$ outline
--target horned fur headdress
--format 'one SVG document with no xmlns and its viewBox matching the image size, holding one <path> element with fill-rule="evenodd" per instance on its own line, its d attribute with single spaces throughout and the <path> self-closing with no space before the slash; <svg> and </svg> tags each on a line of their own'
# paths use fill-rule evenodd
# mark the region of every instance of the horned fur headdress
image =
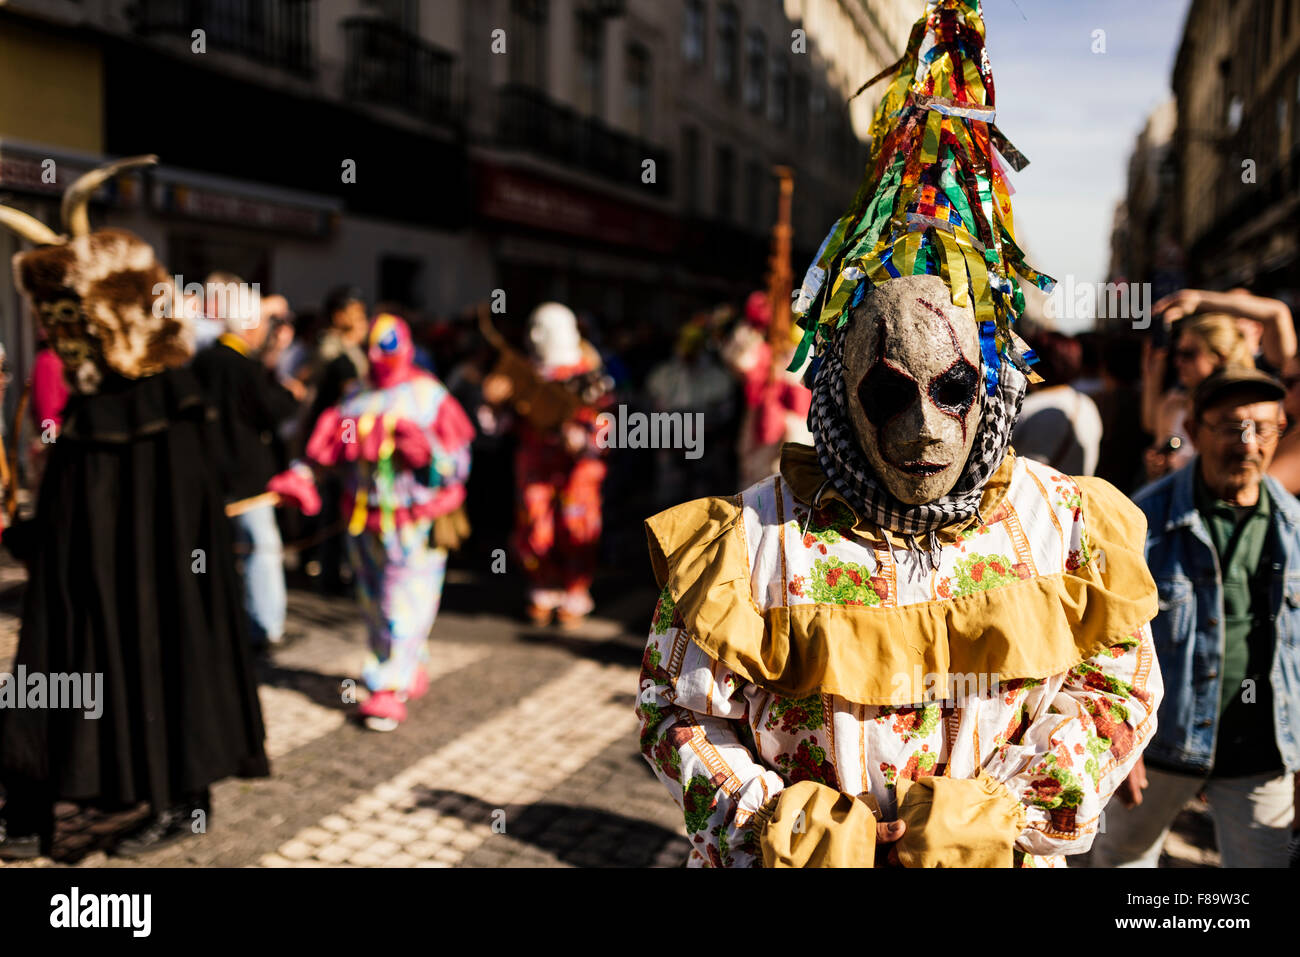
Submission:
<svg viewBox="0 0 1300 957">
<path fill-rule="evenodd" d="M 62 201 L 63 235 L 23 212 L 0 204 L 0 222 L 38 247 L 13 256 L 15 281 L 27 298 L 50 343 L 63 362 L 69 383 L 81 394 L 95 393 L 109 372 L 133 379 L 143 378 L 186 362 L 193 353 L 193 332 L 181 310 L 169 308 L 176 302 L 172 280 L 156 258 L 153 248 L 133 233 L 118 229 L 90 230 L 87 208 L 90 197 L 98 187 L 125 170 L 156 164 L 154 155 L 125 158 L 86 173 L 68 187 Z M 155 303 L 165 296 L 167 309 L 155 309 Z"/>
</svg>

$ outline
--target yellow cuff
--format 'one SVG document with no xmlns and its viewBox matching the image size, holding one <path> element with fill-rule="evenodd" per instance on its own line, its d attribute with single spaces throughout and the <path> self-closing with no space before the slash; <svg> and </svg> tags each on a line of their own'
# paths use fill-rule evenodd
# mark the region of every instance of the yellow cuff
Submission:
<svg viewBox="0 0 1300 957">
<path fill-rule="evenodd" d="M 907 829 L 898 844 L 899 858 L 905 867 L 1013 867 L 1013 845 L 1025 826 L 1025 808 L 1002 783 L 987 775 L 971 779 L 924 777 L 915 782 L 901 777 L 897 782 L 898 818 L 906 823 Z"/>
<path fill-rule="evenodd" d="M 831 867 L 872 867 L 874 863 L 877 818 L 873 806 L 875 802 L 867 796 L 855 797 L 816 782 L 802 781 L 787 788 L 764 805 L 753 817 L 753 826 L 759 835 L 764 867 L 776 868 Z"/>
</svg>

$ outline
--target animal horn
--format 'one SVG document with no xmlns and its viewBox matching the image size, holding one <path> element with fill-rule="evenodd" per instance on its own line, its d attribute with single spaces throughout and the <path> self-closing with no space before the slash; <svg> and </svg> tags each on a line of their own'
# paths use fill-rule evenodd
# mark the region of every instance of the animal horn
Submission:
<svg viewBox="0 0 1300 957">
<path fill-rule="evenodd" d="M 12 207 L 0 205 L 0 225 L 6 226 L 20 236 L 38 245 L 55 245 L 63 243 L 64 239 L 43 223 L 26 213 Z"/>
<path fill-rule="evenodd" d="M 87 207 L 91 195 L 104 183 L 125 170 L 157 164 L 157 156 L 151 154 L 124 158 L 100 167 L 82 175 L 65 192 L 62 203 L 62 218 L 65 229 L 70 237 L 75 238 L 89 234 L 90 228 Z"/>
</svg>

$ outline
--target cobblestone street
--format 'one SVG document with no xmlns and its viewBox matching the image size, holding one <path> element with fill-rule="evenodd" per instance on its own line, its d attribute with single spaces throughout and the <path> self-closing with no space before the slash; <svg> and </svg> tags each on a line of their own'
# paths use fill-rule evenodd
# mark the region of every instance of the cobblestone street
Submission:
<svg viewBox="0 0 1300 957">
<path fill-rule="evenodd" d="M 634 701 L 638 666 L 654 597 L 649 587 L 596 589 L 601 614 L 575 632 L 533 628 L 510 615 L 496 584 L 452 572 L 434 635 L 430 693 L 411 705 L 409 721 L 391 735 L 368 732 L 349 720 L 343 682 L 360 674 L 364 632 L 351 600 L 290 592 L 290 626 L 305 636 L 260 666 L 261 696 L 273 773 L 267 780 L 227 780 L 214 787 L 208 832 L 132 861 L 106 855 L 104 844 L 143 812 L 101 818 L 62 804 L 53 860 L 40 859 L 35 866 L 362 866 L 487 867 L 678 866 L 688 853 L 680 813 L 637 752 Z M 1208 816 L 1189 805 L 1166 849 L 1166 866 L 1217 866 Z M 22 582 L 21 568 L 0 564 L 0 672 L 10 670 L 15 649 Z M 481 614 L 471 609 L 490 607 L 501 613 Z"/>
</svg>

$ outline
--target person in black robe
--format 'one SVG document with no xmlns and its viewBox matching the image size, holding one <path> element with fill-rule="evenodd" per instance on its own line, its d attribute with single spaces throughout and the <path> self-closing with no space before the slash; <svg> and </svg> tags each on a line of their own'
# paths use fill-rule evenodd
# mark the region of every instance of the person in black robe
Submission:
<svg viewBox="0 0 1300 957">
<path fill-rule="evenodd" d="M 4 543 L 27 564 L 29 573 L 14 674 L 20 676 L 81 675 L 82 701 L 44 701 L 45 707 L 0 707 L 0 781 L 6 793 L 0 812 L 0 857 L 21 858 L 48 852 L 54 834 L 53 804 L 61 799 L 110 811 L 148 802 L 150 815 L 118 844 L 115 852 L 130 855 L 161 846 L 196 830 L 199 811 L 207 828 L 209 785 L 228 776 L 267 776 L 262 722 L 219 477 L 211 457 L 218 444 L 213 417 L 195 375 L 185 366 L 192 346 L 166 273 L 142 239 L 119 229 L 89 232 L 84 200 L 103 181 L 137 159 L 92 172 L 71 187 L 64 205 L 67 235 L 58 235 L 21 212 L 0 207 L 0 220 L 38 245 L 15 257 L 15 276 L 62 362 L 73 390 L 40 486 L 35 518 L 6 531 Z M 84 691 L 102 688 L 91 708 Z"/>
</svg>

